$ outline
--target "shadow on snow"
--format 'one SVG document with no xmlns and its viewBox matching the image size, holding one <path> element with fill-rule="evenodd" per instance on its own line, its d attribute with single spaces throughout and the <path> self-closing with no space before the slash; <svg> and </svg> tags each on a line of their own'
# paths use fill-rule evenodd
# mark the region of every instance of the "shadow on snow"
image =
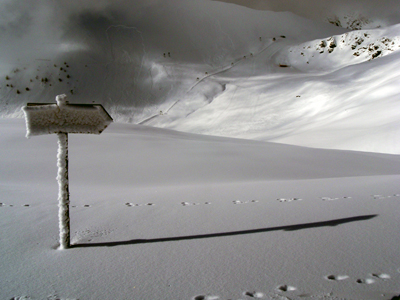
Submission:
<svg viewBox="0 0 400 300">
<path fill-rule="evenodd" d="M 296 225 L 291 225 L 266 228 L 227 232 L 198 235 L 183 236 L 173 237 L 157 238 L 153 239 L 135 239 L 124 241 L 109 242 L 97 243 L 87 243 L 77 244 L 71 245 L 71 248 L 102 247 L 110 247 L 127 245 L 142 244 L 150 243 L 169 242 L 188 240 L 201 239 L 221 237 L 241 235 L 283 230 L 284 231 L 293 231 L 306 229 L 323 227 L 330 226 L 335 226 L 343 224 L 348 223 L 368 220 L 376 217 L 379 215 L 367 215 L 363 216 L 359 216 L 339 219 L 334 220 L 300 224 Z"/>
</svg>

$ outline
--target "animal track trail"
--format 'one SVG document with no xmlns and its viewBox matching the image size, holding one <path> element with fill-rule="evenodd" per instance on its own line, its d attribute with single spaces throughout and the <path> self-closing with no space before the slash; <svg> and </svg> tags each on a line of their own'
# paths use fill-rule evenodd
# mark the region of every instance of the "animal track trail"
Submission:
<svg viewBox="0 0 400 300">
<path fill-rule="evenodd" d="M 379 274 L 374 273 L 370 274 L 373 277 L 383 280 L 387 280 L 391 279 L 391 276 L 388 274 L 383 273 Z"/>
<path fill-rule="evenodd" d="M 61 298 L 55 295 L 50 295 L 45 299 L 50 300 L 77 300 L 79 299 L 71 298 Z M 10 299 L 11 300 L 32 300 L 37 298 L 32 298 L 29 296 L 15 296 Z"/>
<path fill-rule="evenodd" d="M 355 281 L 359 284 L 369 284 L 367 285 L 375 283 L 375 280 L 371 278 L 368 278 L 364 279 L 358 279 Z"/>
<path fill-rule="evenodd" d="M 387 280 L 391 279 L 391 276 L 387 274 L 383 273 L 372 273 L 370 274 L 369 275 L 374 278 L 369 278 L 361 279 L 361 278 L 356 280 L 356 283 L 361 284 L 373 284 L 377 281 L 375 280 Z M 324 278 L 329 281 L 340 281 L 344 280 L 349 279 L 349 276 L 347 275 L 328 275 L 324 277 Z"/>
<path fill-rule="evenodd" d="M 156 204 L 152 203 L 138 204 L 136 204 L 127 202 L 127 203 L 124 204 L 128 207 L 132 207 L 147 206 L 153 206 Z"/>
<path fill-rule="evenodd" d="M 276 288 L 279 291 L 287 292 L 296 291 L 297 289 L 296 287 L 287 285 L 281 285 Z"/>
<path fill-rule="evenodd" d="M 201 203 L 195 203 L 185 202 L 181 202 L 181 205 L 184 206 L 194 206 L 201 205 Z M 210 202 L 205 202 L 204 204 L 206 205 L 210 205 L 212 203 Z"/>
<path fill-rule="evenodd" d="M 340 281 L 348 279 L 350 277 L 347 275 L 328 275 L 324 277 L 326 280 L 333 281 Z"/>
<path fill-rule="evenodd" d="M 14 207 L 14 205 L 10 204 L 8 204 L 0 202 L 0 207 Z M 32 205 L 28 204 L 24 204 L 20 206 L 24 207 L 29 207 Z"/>
<path fill-rule="evenodd" d="M 321 197 L 319 198 L 323 201 L 334 201 L 342 199 L 352 199 L 352 197 L 348 196 L 342 196 L 344 197 L 339 198 L 341 197 L 330 198 L 332 197 Z"/>
<path fill-rule="evenodd" d="M 371 195 L 372 198 L 376 200 L 385 199 L 395 197 L 400 197 L 400 194 L 395 194 L 386 196 L 377 194 L 375 195 Z"/>
<path fill-rule="evenodd" d="M 304 200 L 300 198 L 278 198 L 277 200 L 283 203 L 284 202 L 300 201 Z"/>
<path fill-rule="evenodd" d="M 260 201 L 256 200 L 245 201 L 236 200 L 231 202 L 233 202 L 233 204 L 244 204 L 253 203 L 257 203 Z"/>
<path fill-rule="evenodd" d="M 93 206 L 88 204 L 83 204 L 85 205 L 81 205 L 83 206 L 81 207 L 88 208 Z M 74 205 L 71 205 L 72 208 L 76 208 L 81 206 Z"/>
<path fill-rule="evenodd" d="M 260 299 L 265 297 L 265 294 L 260 292 L 252 291 L 254 292 L 252 292 L 247 291 L 242 294 L 245 296 L 247 296 L 253 298 Z"/>
<path fill-rule="evenodd" d="M 196 300 L 219 300 L 220 298 L 219 296 L 207 295 L 209 296 L 205 295 L 199 295 L 194 297 L 191 299 Z"/>
</svg>

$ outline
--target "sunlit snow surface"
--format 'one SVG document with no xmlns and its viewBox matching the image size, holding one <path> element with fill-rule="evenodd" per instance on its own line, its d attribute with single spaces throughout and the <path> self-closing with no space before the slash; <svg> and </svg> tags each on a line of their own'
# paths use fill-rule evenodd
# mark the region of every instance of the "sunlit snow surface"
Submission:
<svg viewBox="0 0 400 300">
<path fill-rule="evenodd" d="M 1 44 L 0 91 L 0 114 L 7 117 L 22 116 L 20 109 L 26 102 L 52 102 L 55 95 L 67 93 L 71 103 L 102 103 L 115 121 L 169 128 L 187 132 L 279 142 L 316 147 L 391 153 L 400 153 L 399 135 L 400 121 L 399 89 L 400 83 L 400 25 L 380 23 L 381 28 L 358 30 L 340 28 L 326 22 L 310 20 L 289 12 L 260 11 L 217 1 L 196 0 L 192 1 L 172 0 L 168 1 L 134 2 L 129 5 L 119 2 L 79 5 L 75 3 L 50 5 L 41 8 L 60 16 L 56 21 L 51 14 L 33 15 L 31 21 L 36 27 L 12 33 L 20 27 L 5 25 L 4 38 L 7 42 Z M 389 5 L 385 2 L 378 10 Z M 358 12 L 350 11 L 355 17 Z"/>
<path fill-rule="evenodd" d="M 58 250 L 58 233 L 56 165 L 57 137 L 53 135 L 25 138 L 24 120 L 1 119 L 0 124 L 0 228 L 0 270 L 2 286 L 0 293 L 2 299 L 303 299 L 354 299 L 361 300 L 390 299 L 399 293 L 400 267 L 399 244 L 400 158 L 396 155 L 315 149 L 263 142 L 196 135 L 135 125 L 112 124 L 100 136 L 71 134 L 69 138 L 69 153 L 72 249 Z"/>
<path fill-rule="evenodd" d="M 261 299 L 388 300 L 400 295 L 400 220 L 399 215 L 400 187 L 400 94 L 400 26 L 393 24 L 376 29 L 353 31 L 306 19 L 287 12 L 258 11 L 231 4 L 205 0 L 133 1 L 72 1 L 21 4 L 16 1 L 1 3 L 0 84 L 0 115 L 0 142 L 0 298 L 17 300 L 56 299 L 131 299 L 236 300 Z M 71 209 L 71 250 L 57 250 L 59 241 L 57 195 L 57 135 L 26 137 L 24 120 L 9 117 L 22 117 L 21 107 L 28 102 L 53 102 L 55 95 L 67 93 L 70 103 L 102 104 L 115 120 L 100 136 L 69 134 L 69 174 Z M 278 142 L 321 148 L 328 150 L 287 145 Z"/>
</svg>

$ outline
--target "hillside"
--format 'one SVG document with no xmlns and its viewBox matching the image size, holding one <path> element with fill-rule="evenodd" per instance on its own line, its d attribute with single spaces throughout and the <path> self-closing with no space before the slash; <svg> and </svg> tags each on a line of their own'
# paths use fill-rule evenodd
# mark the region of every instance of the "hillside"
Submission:
<svg viewBox="0 0 400 300">
<path fill-rule="evenodd" d="M 400 153 L 400 147 L 395 137 L 399 134 L 399 108 L 397 87 L 400 79 L 397 71 L 400 29 L 397 25 L 355 31 L 317 20 L 306 19 L 291 12 L 278 12 L 254 9 L 217 1 L 187 1 L 175 0 L 167 2 L 130 3 L 119 2 L 79 5 L 75 2 L 44 8 L 39 6 L 31 12 L 31 27 L 22 33 L 22 13 L 2 27 L 6 29 L 2 34 L 10 43 L 2 45 L 3 52 L 0 73 L 0 114 L 4 117 L 22 116 L 19 108 L 27 102 L 50 102 L 57 94 L 68 93 L 70 102 L 101 103 L 109 110 L 116 121 L 170 128 L 190 132 L 281 142 L 316 147 L 396 153 Z M 60 16 L 57 20 L 48 10 Z"/>
</svg>

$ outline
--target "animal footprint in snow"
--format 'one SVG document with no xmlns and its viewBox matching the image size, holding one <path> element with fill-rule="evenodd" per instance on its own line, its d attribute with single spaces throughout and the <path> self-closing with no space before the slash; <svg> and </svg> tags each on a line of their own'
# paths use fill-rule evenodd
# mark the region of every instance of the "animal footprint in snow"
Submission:
<svg viewBox="0 0 400 300">
<path fill-rule="evenodd" d="M 8 205 L 4 203 L 0 203 L 0 207 L 6 207 L 7 206 L 12 207 L 15 205 Z M 21 205 L 24 207 L 30 207 L 30 204 L 23 204 L 25 205 Z"/>
<path fill-rule="evenodd" d="M 245 204 L 249 202 L 244 202 L 239 200 L 235 200 L 234 202 L 233 200 L 233 204 Z"/>
<path fill-rule="evenodd" d="M 259 202 L 258 200 L 244 201 L 236 200 L 232 202 L 234 203 L 232 204 L 244 204 L 251 203 L 255 203 Z"/>
<path fill-rule="evenodd" d="M 182 206 L 193 206 L 201 204 L 199 203 L 193 203 L 185 202 L 181 202 Z"/>
<path fill-rule="evenodd" d="M 375 283 L 375 280 L 370 278 L 366 278 L 368 279 L 357 279 L 356 282 L 360 284 L 371 284 Z"/>
<path fill-rule="evenodd" d="M 244 291 L 243 295 L 246 296 L 254 298 L 263 298 L 265 295 L 263 293 L 259 292 L 247 292 L 249 291 L 245 292 Z"/>
<path fill-rule="evenodd" d="M 325 201 L 334 201 L 340 199 L 338 198 L 325 197 L 321 197 L 322 200 Z"/>
<path fill-rule="evenodd" d="M 191 299 L 196 300 L 216 300 L 221 299 L 217 296 L 209 296 L 203 295 L 199 295 L 194 297 Z"/>
<path fill-rule="evenodd" d="M 298 288 L 291 286 L 285 285 L 281 285 L 277 287 L 277 290 L 285 292 L 292 291 L 298 290 L 296 289 Z"/>
<path fill-rule="evenodd" d="M 327 275 L 329 276 L 325 276 L 325 279 L 332 281 L 339 281 L 344 280 L 349 278 L 349 276 L 345 275 Z"/>
<path fill-rule="evenodd" d="M 387 274 L 384 273 L 380 274 L 372 273 L 371 276 L 379 279 L 386 280 L 391 279 L 391 276 Z"/>
<path fill-rule="evenodd" d="M 321 201 L 333 201 L 341 199 L 349 199 L 353 198 L 349 196 L 345 196 L 341 198 L 322 197 L 319 197 L 323 200 Z"/>
<path fill-rule="evenodd" d="M 281 202 L 289 202 L 296 201 L 300 201 L 303 199 L 299 198 L 278 198 L 277 200 Z"/>
<path fill-rule="evenodd" d="M 6 207 L 7 206 L 12 207 L 15 205 L 8 205 L 4 203 L 0 203 L 0 207 Z M 22 205 L 25 206 L 29 206 L 27 203 L 26 205 Z"/>
<path fill-rule="evenodd" d="M 181 202 L 181 205 L 184 206 L 193 206 L 200 205 L 200 203 L 193 203 L 185 202 Z M 206 202 L 203 204 L 208 205 L 212 204 L 210 203 L 212 202 Z"/>
<path fill-rule="evenodd" d="M 141 206 L 143 205 L 141 204 L 127 203 L 124 204 L 129 207 L 136 206 Z M 142 204 L 145 206 L 153 206 L 156 204 L 152 203 L 145 203 L 147 204 Z"/>
<path fill-rule="evenodd" d="M 384 199 L 394 197 L 400 197 L 400 194 L 396 194 L 387 196 L 379 195 L 372 195 L 370 196 L 374 198 L 372 199 L 379 199 L 377 200 L 381 199 Z"/>
</svg>

